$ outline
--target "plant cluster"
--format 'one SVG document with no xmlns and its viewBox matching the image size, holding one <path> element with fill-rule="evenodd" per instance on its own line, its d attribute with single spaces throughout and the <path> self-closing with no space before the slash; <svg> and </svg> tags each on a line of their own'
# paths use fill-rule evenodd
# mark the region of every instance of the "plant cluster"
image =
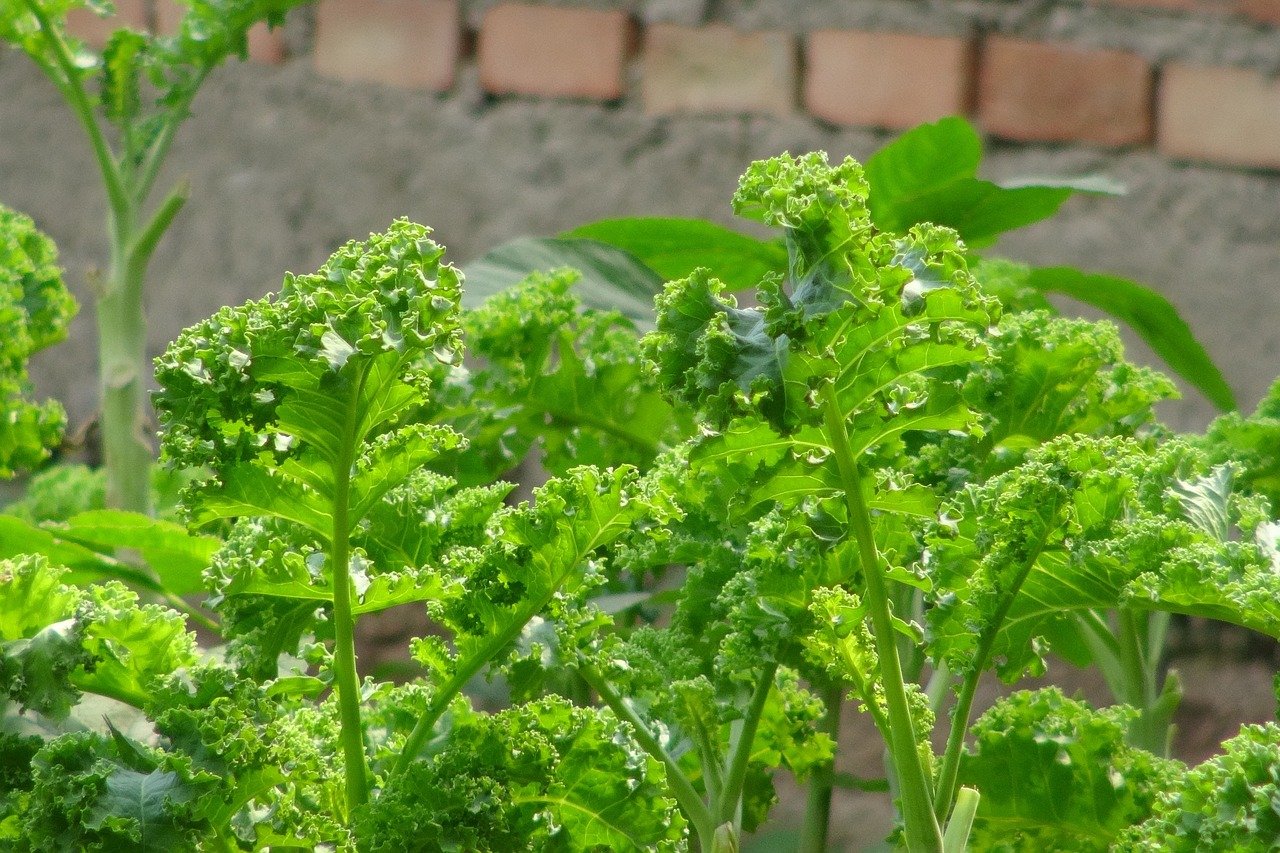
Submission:
<svg viewBox="0 0 1280 853">
<path fill-rule="evenodd" d="M 1124 362 L 1115 327 L 1056 316 L 1042 293 L 1067 287 L 1118 299 L 1089 273 L 1035 270 L 975 254 L 1001 232 L 1052 213 L 1072 189 L 1048 184 L 1001 188 L 976 179 L 967 126 L 950 121 L 912 134 L 864 167 L 816 153 L 753 163 L 732 200 L 736 213 L 781 232 L 778 243 L 725 237 L 703 223 L 605 222 L 532 250 L 595 258 L 583 279 L 565 268 L 531 275 L 464 309 L 463 278 L 422 226 L 405 221 L 341 248 L 315 274 L 286 276 L 280 291 L 187 328 L 156 362 L 163 460 L 184 473 L 176 523 L 105 509 L 67 510 L 55 479 L 0 526 L 0 849 L 16 851 L 741 851 L 770 819 L 778 774 L 793 774 L 808 790 L 800 853 L 827 850 L 843 704 L 855 703 L 884 741 L 887 790 L 899 816 L 890 844 L 908 851 L 1272 850 L 1280 841 L 1277 726 L 1246 726 L 1220 755 L 1192 769 L 1168 756 L 1169 724 L 1181 687 L 1160 665 L 1169 614 L 1210 617 L 1280 638 L 1280 548 L 1273 519 L 1275 400 L 1249 419 L 1228 414 L 1202 437 L 1176 437 L 1155 423 L 1152 406 L 1175 392 L 1167 378 Z M 432 630 L 410 643 L 414 674 L 396 683 L 360 672 L 355 627 L 361 616 L 398 607 L 426 611 Z M 1097 710 L 1052 689 L 1015 693 L 974 719 L 978 679 L 1044 673 L 1050 655 L 1102 670 L 1118 704 Z M 635 292 L 670 276 L 647 318 L 596 307 L 610 287 Z M 1226 388 L 1207 358 L 1186 350 L 1178 369 L 1212 395 Z M 547 475 L 524 499 L 502 478 L 532 458 Z M 1150 317 L 1162 303 L 1130 283 L 1126 317 Z M 502 685 L 502 707 L 482 708 L 469 688 L 483 677 Z M 950 136 L 962 140 L 960 165 L 920 150 Z M 691 245 L 722 247 L 709 266 L 681 270 Z M 1165 347 L 1185 342 L 1185 326 L 1146 327 Z M 524 248 L 477 266 L 481 286 Z M 194 617 L 216 638 L 202 646 L 187 626 Z M 201 588 L 208 612 L 186 601 Z"/>
</svg>

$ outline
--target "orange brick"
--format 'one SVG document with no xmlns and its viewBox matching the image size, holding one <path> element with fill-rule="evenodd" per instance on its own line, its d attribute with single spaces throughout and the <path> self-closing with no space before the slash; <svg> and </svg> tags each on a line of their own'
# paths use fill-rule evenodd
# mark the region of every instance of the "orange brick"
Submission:
<svg viewBox="0 0 1280 853">
<path fill-rule="evenodd" d="M 642 96 L 646 111 L 652 114 L 691 112 L 750 112 L 786 114 L 794 111 L 798 74 L 798 57 L 791 35 L 778 31 L 743 33 L 721 23 L 693 29 L 661 23 L 648 29 L 644 50 Z"/>
<path fill-rule="evenodd" d="M 478 37 L 477 61 L 481 86 L 492 94 L 511 94 L 615 100 L 623 96 L 626 64 L 632 40 L 633 24 L 626 12 L 539 6 L 509 3 L 493 7 L 484 16 Z"/>
<path fill-rule="evenodd" d="M 324 0 L 317 6 L 313 55 L 314 66 L 320 74 L 346 80 L 375 82 L 440 91 L 449 90 L 454 84 L 463 39 L 458 0 Z"/>
<path fill-rule="evenodd" d="M 1247 69 L 1169 64 L 1162 72 L 1157 104 L 1157 147 L 1169 156 L 1251 167 L 1280 168 L 1280 82 Z"/>
<path fill-rule="evenodd" d="M 973 47 L 969 39 L 858 31 L 820 30 L 810 34 L 806 47 L 807 73 L 804 85 L 804 105 L 812 115 L 836 124 L 903 129 L 968 111 L 973 69 Z"/>
<path fill-rule="evenodd" d="M 1152 70 L 1146 61 L 1138 55 L 1119 51 L 1086 49 L 1070 45 L 1033 42 L 994 36 L 985 43 L 979 78 L 978 100 L 981 123 L 988 132 L 1009 139 L 1025 141 L 1077 141 L 1113 146 L 1146 143 L 1151 137 Z"/>
<path fill-rule="evenodd" d="M 78 8 L 68 11 L 66 18 L 67 31 L 71 36 L 83 40 L 96 49 L 102 49 L 110 35 L 118 29 L 126 27 L 138 31 L 145 31 L 147 24 L 147 14 L 144 0 L 115 0 L 115 15 L 107 17 L 100 17 L 87 8 Z"/>
<path fill-rule="evenodd" d="M 1239 0 L 1239 6 L 1238 11 L 1245 16 L 1259 22 L 1280 26 L 1280 0 Z"/>
</svg>

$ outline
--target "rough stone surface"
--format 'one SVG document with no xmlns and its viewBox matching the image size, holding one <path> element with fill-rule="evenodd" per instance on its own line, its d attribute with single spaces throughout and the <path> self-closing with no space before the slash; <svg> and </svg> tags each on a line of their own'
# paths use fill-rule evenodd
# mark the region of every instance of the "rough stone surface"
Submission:
<svg viewBox="0 0 1280 853">
<path fill-rule="evenodd" d="M 659 23 L 647 29 L 644 47 L 641 92 L 646 111 L 654 115 L 690 112 L 715 113 L 766 113 L 780 115 L 793 111 L 795 106 L 798 70 L 797 55 L 792 35 L 780 31 L 740 32 L 723 23 L 694 29 Z"/>
<path fill-rule="evenodd" d="M 1123 52 L 1082 49 L 1073 45 L 1041 43 L 995 36 L 984 43 L 978 90 L 978 112 L 985 130 L 1003 138 L 1026 141 L 1074 141 L 1116 146 L 1146 143 L 1151 135 L 1150 109 L 1152 70 L 1140 56 Z"/>
<path fill-rule="evenodd" d="M 615 100 L 623 95 L 626 62 L 632 40 L 633 24 L 625 12 L 560 8 L 510 3 L 494 7 L 485 15 L 479 35 L 477 57 L 481 85 L 490 93 L 580 97 L 601 100 Z"/>
<path fill-rule="evenodd" d="M 323 0 L 316 9 L 315 44 L 312 58 L 316 70 L 323 75 L 354 82 L 373 82 L 443 91 L 453 87 L 462 38 L 459 8 L 456 0 Z"/>
<path fill-rule="evenodd" d="M 311 272 L 342 242 L 377 231 L 401 214 L 433 226 L 458 263 L 519 234 L 549 235 L 589 220 L 620 215 L 694 216 L 734 225 L 728 206 L 738 176 L 752 158 L 816 149 L 865 159 L 888 135 L 828 127 L 800 116 L 649 117 L 635 106 L 604 110 L 589 104 L 511 101 L 482 106 L 462 98 L 426 98 L 411 90 L 321 79 L 302 61 L 277 67 L 233 63 L 213 74 L 194 104 L 194 116 L 179 134 L 165 181 L 189 176 L 192 196 L 150 266 L 151 353 L 156 354 L 179 330 L 217 309 L 278 288 L 284 271 Z M 1270 286 L 1280 262 L 1280 175 L 1170 162 L 1154 152 L 996 146 L 989 153 L 984 173 L 995 180 L 1030 175 L 1107 174 L 1128 186 L 1125 197 L 1074 197 L 1054 220 L 1007 235 L 999 249 L 1013 258 L 1047 265 L 1066 264 L 1123 275 L 1156 287 L 1183 312 L 1250 412 L 1280 370 L 1280 290 Z M 0 126 L 7 128 L 0 163 L 5 203 L 29 213 L 58 241 L 69 278 L 85 305 L 68 341 L 37 359 L 39 389 L 67 401 L 75 425 L 96 408 L 93 329 L 86 278 L 105 264 L 102 193 L 88 146 L 57 94 L 24 56 L 0 54 Z M 1213 414 L 1208 404 L 1192 392 L 1162 413 L 1178 429 L 1199 429 Z M 1135 360 L 1159 363 L 1129 336 Z"/>
<path fill-rule="evenodd" d="M 819 30 L 808 35 L 805 51 L 804 107 L 810 114 L 833 123 L 899 129 L 969 111 L 973 70 L 973 42 L 965 38 L 844 30 Z"/>
<path fill-rule="evenodd" d="M 1246 69 L 1172 65 L 1164 69 L 1159 89 L 1157 142 L 1159 149 L 1170 156 L 1265 168 L 1280 168 L 1280 83 Z"/>
</svg>

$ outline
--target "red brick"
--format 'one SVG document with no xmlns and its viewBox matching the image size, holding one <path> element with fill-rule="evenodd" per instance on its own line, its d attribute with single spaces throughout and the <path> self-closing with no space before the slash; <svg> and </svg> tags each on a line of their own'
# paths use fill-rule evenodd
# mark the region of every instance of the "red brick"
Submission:
<svg viewBox="0 0 1280 853">
<path fill-rule="evenodd" d="M 364 81 L 441 91 L 449 90 L 454 84 L 462 43 L 462 29 L 458 0 L 324 0 L 317 6 L 313 60 L 316 70 L 321 74 L 345 80 Z"/>
<path fill-rule="evenodd" d="M 1121 51 L 1087 49 L 1070 45 L 1033 42 L 994 36 L 985 43 L 979 78 L 978 100 L 981 123 L 988 132 L 1009 139 L 1025 141 L 1077 141 L 1117 147 L 1148 142 L 1151 135 L 1152 68 L 1142 57 Z"/>
<path fill-rule="evenodd" d="M 623 97 L 626 65 L 632 41 L 633 23 L 625 12 L 541 6 L 508 3 L 493 7 L 484 16 L 478 37 L 477 61 L 481 86 L 490 93 L 615 100 Z"/>
<path fill-rule="evenodd" d="M 973 45 L 968 39 L 877 32 L 821 30 L 809 34 L 806 50 L 805 108 L 814 116 L 838 124 L 903 129 L 968 111 L 973 69 Z"/>
<path fill-rule="evenodd" d="M 1280 82 L 1248 69 L 1169 64 L 1162 72 L 1157 103 L 1157 145 L 1160 151 L 1169 156 L 1251 167 L 1280 168 Z"/>
<path fill-rule="evenodd" d="M 645 39 L 642 85 L 642 97 L 646 111 L 652 114 L 699 112 L 788 114 L 794 111 L 798 76 L 798 57 L 791 35 L 778 31 L 741 33 L 722 23 L 695 28 L 659 24 L 649 28 Z"/>
<path fill-rule="evenodd" d="M 68 11 L 66 18 L 67 31 L 71 36 L 83 40 L 96 49 L 102 49 L 110 35 L 118 29 L 126 27 L 138 31 L 144 31 L 148 22 L 144 0 L 115 0 L 115 15 L 103 18 L 86 8 L 76 8 Z"/>
<path fill-rule="evenodd" d="M 1245 16 L 1259 22 L 1280 26 L 1280 0 L 1239 0 L 1239 12 Z"/>
</svg>

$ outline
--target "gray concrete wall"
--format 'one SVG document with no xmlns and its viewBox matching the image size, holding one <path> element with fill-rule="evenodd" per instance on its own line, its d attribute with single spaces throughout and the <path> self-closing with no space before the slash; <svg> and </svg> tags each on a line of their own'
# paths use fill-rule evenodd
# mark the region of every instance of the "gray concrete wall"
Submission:
<svg viewBox="0 0 1280 853">
<path fill-rule="evenodd" d="M 311 272 L 340 242 L 383 229 L 397 215 L 430 224 L 457 264 L 519 234 L 547 235 L 598 217 L 631 215 L 697 216 L 731 224 L 729 200 L 741 171 L 754 158 L 818 148 L 863 159 L 890 137 L 885 133 L 832 128 L 803 117 L 652 117 L 630 102 L 612 106 L 514 99 L 488 100 L 466 79 L 448 96 L 321 80 L 303 60 L 276 67 L 234 64 L 215 73 L 201 93 L 173 151 L 167 178 L 189 177 L 192 198 L 163 242 L 150 271 L 151 352 L 157 355 L 177 331 L 223 305 L 259 296 L 278 286 L 284 271 Z M 1159 289 L 1180 308 L 1233 385 L 1244 409 L 1251 410 L 1280 370 L 1280 174 L 1172 163 L 1150 151 L 1113 152 L 1080 147 L 992 145 L 986 176 L 1101 172 L 1129 186 L 1123 198 L 1075 198 L 1055 220 L 1008 236 L 999 248 L 1007 256 L 1040 264 L 1069 264 L 1136 278 Z M 93 412 L 96 398 L 89 280 L 104 261 L 103 198 L 85 139 L 55 91 L 19 52 L 0 53 L 0 202 L 29 213 L 59 244 L 69 281 L 85 305 L 68 342 L 38 358 L 34 371 L 41 392 L 64 400 L 75 424 Z M 1191 394 L 1163 412 L 1177 428 L 1198 429 L 1213 413 L 1203 399 Z M 741 1 L 725 13 L 750 25 L 772 7 Z M 1086 15 L 1078 9 L 1072 22 L 1041 14 L 1039 27 L 1084 26 Z M 1133 358 L 1150 363 L 1152 356 L 1135 347 Z M 1024 10 L 1045 4 L 994 4 Z"/>
</svg>

